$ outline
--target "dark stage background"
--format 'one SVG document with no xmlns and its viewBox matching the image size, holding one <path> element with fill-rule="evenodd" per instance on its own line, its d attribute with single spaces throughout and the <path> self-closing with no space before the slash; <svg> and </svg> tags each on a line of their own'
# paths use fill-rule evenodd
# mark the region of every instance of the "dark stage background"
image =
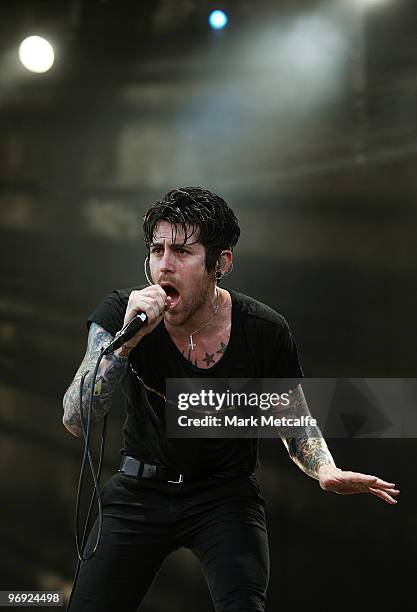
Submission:
<svg viewBox="0 0 417 612">
<path fill-rule="evenodd" d="M 76 563 L 73 530 L 76 485 L 82 444 L 62 427 L 62 397 L 85 351 L 85 318 L 109 290 L 143 282 L 140 219 L 149 204 L 168 190 L 183 185 L 201 185 L 223 195 L 240 218 L 242 233 L 229 286 L 264 302 L 286 315 L 298 343 L 305 375 L 325 377 L 415 377 L 417 369 L 416 281 L 417 159 L 417 5 L 412 0 L 274 1 L 214 3 L 194 0 L 122 1 L 74 0 L 2 2 L 0 12 L 0 240 L 2 249 L 0 314 L 1 378 L 0 385 L 1 487 L 0 522 L 0 589 L 69 589 Z M 415 609 L 412 576 L 416 552 L 416 439 L 350 440 L 328 440 L 339 467 L 376 474 L 399 485 L 403 493 L 395 508 L 372 496 L 339 496 L 325 492 L 293 465 L 280 441 L 263 440 L 259 475 L 267 500 L 272 570 L 269 592 L 269 611 L 290 606 L 329 609 L 371 606 L 378 610 Z M 143 612 L 211 611 L 212 605 L 197 562 L 184 550 L 169 557 L 143 605 Z M 31 74 L 19 64 L 16 51 L 21 40 L 32 33 L 47 37 L 56 48 L 55 66 L 46 74 Z M 110 412 L 105 479 L 118 467 L 122 410 L 118 400 Z M 206 23 L 212 8 L 228 10 L 229 24 L 223 32 L 213 32 Z"/>
</svg>

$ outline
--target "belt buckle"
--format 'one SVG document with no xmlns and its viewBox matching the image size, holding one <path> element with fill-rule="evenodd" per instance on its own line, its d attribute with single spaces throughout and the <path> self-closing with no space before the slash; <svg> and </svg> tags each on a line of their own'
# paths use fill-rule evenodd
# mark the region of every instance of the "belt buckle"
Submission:
<svg viewBox="0 0 417 612">
<path fill-rule="evenodd" d="M 138 469 L 142 463 L 130 456 L 126 456 L 123 460 L 122 465 L 120 471 L 128 476 L 138 477 L 139 470 Z"/>
<path fill-rule="evenodd" d="M 166 482 L 171 483 L 178 484 L 183 482 L 184 478 L 183 474 L 180 473 L 179 475 L 179 479 L 177 480 L 169 480 Z"/>
</svg>

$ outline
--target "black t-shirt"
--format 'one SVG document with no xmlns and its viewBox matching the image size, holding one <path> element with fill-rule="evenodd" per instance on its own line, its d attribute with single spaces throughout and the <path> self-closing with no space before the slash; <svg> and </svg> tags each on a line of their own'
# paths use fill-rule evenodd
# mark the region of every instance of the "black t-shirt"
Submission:
<svg viewBox="0 0 417 612">
<path fill-rule="evenodd" d="M 163 321 L 132 350 L 129 357 L 129 372 L 122 382 L 126 403 L 126 417 L 123 429 L 124 447 L 121 452 L 153 464 L 165 465 L 189 475 L 219 475 L 226 476 L 253 473 L 258 465 L 258 440 L 251 438 L 229 438 L 189 439 L 167 438 L 165 434 L 165 379 L 170 378 L 292 378 L 302 377 L 296 346 L 285 318 L 269 307 L 245 295 L 228 289 L 232 299 L 232 320 L 230 340 L 223 356 L 210 369 L 199 368 L 190 363 L 177 348 L 167 332 Z M 115 290 L 104 299 L 88 319 L 88 323 L 95 322 L 114 336 L 122 328 L 125 311 L 130 293 L 139 286 L 127 289 Z"/>
</svg>

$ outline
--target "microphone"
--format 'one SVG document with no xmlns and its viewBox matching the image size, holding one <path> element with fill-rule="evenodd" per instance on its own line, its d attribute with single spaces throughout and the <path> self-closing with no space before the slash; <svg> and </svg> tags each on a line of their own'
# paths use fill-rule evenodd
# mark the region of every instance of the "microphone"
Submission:
<svg viewBox="0 0 417 612">
<path fill-rule="evenodd" d="M 147 315 L 143 312 L 141 312 L 136 314 L 133 318 L 122 330 L 118 332 L 113 340 L 109 344 L 103 352 L 103 355 L 107 355 L 113 352 L 122 346 L 126 342 L 131 338 L 147 324 Z"/>
</svg>

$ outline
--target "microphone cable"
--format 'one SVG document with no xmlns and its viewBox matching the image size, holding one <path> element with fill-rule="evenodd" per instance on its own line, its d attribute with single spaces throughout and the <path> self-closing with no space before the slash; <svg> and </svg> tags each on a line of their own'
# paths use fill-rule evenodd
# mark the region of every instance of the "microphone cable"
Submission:
<svg viewBox="0 0 417 612">
<path fill-rule="evenodd" d="M 92 421 L 92 409 L 94 398 L 94 388 L 98 369 L 105 352 L 105 347 L 103 347 L 96 363 L 93 374 L 87 413 L 87 424 L 83 415 L 83 388 L 85 379 L 91 370 L 86 371 L 81 378 L 79 390 L 80 419 L 81 427 L 85 443 L 77 489 L 75 517 L 75 537 L 78 560 L 73 582 L 73 586 L 69 597 L 67 609 L 69 609 L 72 599 L 82 561 L 86 561 L 92 558 L 97 550 L 100 540 L 102 531 L 103 519 L 101 495 L 99 485 L 102 469 L 105 445 L 107 414 L 104 416 L 101 437 L 99 460 L 97 471 L 96 472 L 89 445 Z M 90 467 L 94 485 L 80 544 L 79 531 L 79 523 L 81 492 L 87 459 Z M 98 512 L 98 531 L 96 541 L 91 554 L 83 556 L 85 542 L 88 530 L 92 509 L 97 494 Z"/>
<path fill-rule="evenodd" d="M 89 446 L 92 422 L 92 410 L 94 399 L 94 393 L 95 383 L 99 366 L 104 355 L 105 348 L 102 348 L 94 369 L 91 384 L 87 415 L 87 425 L 82 414 L 83 400 L 83 389 L 84 381 L 89 372 L 87 370 L 83 375 L 80 382 L 79 398 L 80 406 L 80 419 L 81 427 L 85 443 L 77 491 L 76 502 L 75 525 L 75 534 L 77 553 L 80 561 L 90 560 L 97 550 L 101 535 L 103 518 L 102 517 L 102 507 L 99 483 L 101 473 L 105 442 L 106 420 L 107 415 L 103 418 L 103 423 L 101 443 L 99 459 L 99 464 L 96 473 Z M 87 458 L 90 467 L 93 480 L 94 487 L 80 546 L 79 535 L 79 521 L 81 490 L 84 479 Z M 96 496 L 97 494 L 98 514 L 98 532 L 96 542 L 90 555 L 83 557 L 83 547 L 91 511 Z"/>
<path fill-rule="evenodd" d="M 147 315 L 143 312 L 138 312 L 122 329 L 107 346 L 102 347 L 93 372 L 87 414 L 87 423 L 85 423 L 83 412 L 83 388 L 85 379 L 91 370 L 85 371 L 80 381 L 79 394 L 80 420 L 81 428 L 85 443 L 77 489 L 75 517 L 75 536 L 78 559 L 73 585 L 68 604 L 69 608 L 79 571 L 81 562 L 90 560 L 96 552 L 101 538 L 103 522 L 102 502 L 99 483 L 101 475 L 105 444 L 107 413 L 103 419 L 103 423 L 98 467 L 96 472 L 89 446 L 92 422 L 95 383 L 98 371 L 102 358 L 117 349 L 138 332 L 147 322 Z M 80 544 L 79 531 L 79 523 L 81 492 L 87 460 L 91 471 L 94 486 Z M 98 525 L 96 541 L 90 554 L 83 556 L 84 546 L 90 520 L 91 513 L 96 496 L 98 507 Z"/>
</svg>

